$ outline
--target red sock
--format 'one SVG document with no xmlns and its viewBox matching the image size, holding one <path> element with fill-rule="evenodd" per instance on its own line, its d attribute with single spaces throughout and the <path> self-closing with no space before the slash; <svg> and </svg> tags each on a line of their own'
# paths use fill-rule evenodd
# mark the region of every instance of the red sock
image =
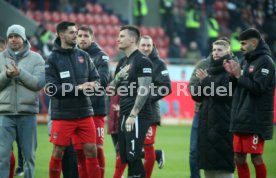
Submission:
<svg viewBox="0 0 276 178">
<path fill-rule="evenodd" d="M 256 174 L 256 178 L 266 178 L 267 171 L 266 170 L 266 166 L 264 163 L 259 165 L 254 165 L 255 167 Z"/>
<path fill-rule="evenodd" d="M 86 166 L 88 178 L 100 178 L 100 170 L 97 158 L 86 158 Z"/>
<path fill-rule="evenodd" d="M 116 159 L 115 172 L 113 178 L 121 178 L 127 165 L 126 163 L 122 163 L 120 158 L 119 153 L 118 153 L 116 157 Z"/>
<path fill-rule="evenodd" d="M 101 147 L 97 147 L 97 157 L 101 173 L 101 178 L 104 178 L 105 166 L 105 162 L 104 151 L 103 147 L 99 146 Z"/>
<path fill-rule="evenodd" d="M 14 175 L 15 161 L 14 153 L 12 151 L 10 162 L 10 169 L 9 178 L 13 178 Z"/>
<path fill-rule="evenodd" d="M 86 158 L 83 150 L 81 149 L 77 149 L 76 152 L 78 164 L 78 169 L 79 177 L 82 178 L 87 178 L 88 176 L 87 177 L 86 162 Z"/>
<path fill-rule="evenodd" d="M 61 158 L 57 158 L 52 156 L 50 161 L 49 168 L 49 174 L 50 178 L 60 178 L 61 169 L 62 165 L 62 160 Z"/>
<path fill-rule="evenodd" d="M 244 164 L 237 164 L 238 176 L 240 178 L 250 178 L 250 174 L 248 164 L 246 163 Z"/>
<path fill-rule="evenodd" d="M 148 145 L 150 146 L 144 146 L 144 155 L 145 153 L 144 162 L 144 167 L 146 175 L 146 178 L 150 178 L 151 177 L 154 166 L 156 155 L 155 157 L 155 153 L 154 146 L 152 145 Z"/>
</svg>

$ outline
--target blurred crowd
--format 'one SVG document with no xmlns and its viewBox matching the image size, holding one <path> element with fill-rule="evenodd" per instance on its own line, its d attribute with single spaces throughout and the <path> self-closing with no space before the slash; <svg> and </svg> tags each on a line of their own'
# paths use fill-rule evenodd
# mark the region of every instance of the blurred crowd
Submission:
<svg viewBox="0 0 276 178">
<path fill-rule="evenodd" d="M 210 44 L 220 36 L 226 36 L 230 39 L 232 51 L 238 56 L 240 56 L 240 50 L 238 38 L 240 32 L 249 27 L 254 27 L 261 31 L 263 37 L 270 46 L 274 59 L 276 59 L 276 0 L 245 0 L 243 1 L 237 0 L 159 0 L 159 12 L 162 26 L 170 40 L 168 47 L 168 57 L 171 63 L 181 63 L 182 60 L 193 63 L 209 55 L 211 49 Z M 25 11 L 29 9 L 42 11 L 46 10 L 53 11 L 61 11 L 69 13 L 86 13 L 85 3 L 96 3 L 96 0 L 47 0 L 49 1 L 40 0 L 36 1 L 32 0 L 6 0 L 15 6 Z M 34 37 L 29 38 L 33 47 L 42 53 L 44 57 L 48 56 L 51 49 L 53 37 L 41 25 Z M 134 17 L 141 16 L 147 17 L 148 13 L 153 13 L 148 10 L 147 4 L 147 0 L 134 0 L 134 6 L 133 13 Z M 139 27 L 143 23 L 142 18 L 138 18 L 135 22 Z"/>
</svg>

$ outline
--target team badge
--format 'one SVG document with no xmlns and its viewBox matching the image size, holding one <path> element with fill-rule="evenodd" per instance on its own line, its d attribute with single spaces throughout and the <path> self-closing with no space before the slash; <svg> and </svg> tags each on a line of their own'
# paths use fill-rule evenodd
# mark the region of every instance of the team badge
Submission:
<svg viewBox="0 0 276 178">
<path fill-rule="evenodd" d="M 248 72 L 251 73 L 254 71 L 254 66 L 250 65 L 252 66 L 249 66 Z"/>
<path fill-rule="evenodd" d="M 78 59 L 79 62 L 82 63 L 84 62 L 84 58 L 81 56 L 79 56 Z"/>
</svg>

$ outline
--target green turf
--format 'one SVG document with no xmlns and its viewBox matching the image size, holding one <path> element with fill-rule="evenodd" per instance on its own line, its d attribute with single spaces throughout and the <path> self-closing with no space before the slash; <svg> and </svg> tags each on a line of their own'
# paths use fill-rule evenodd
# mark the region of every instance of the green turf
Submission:
<svg viewBox="0 0 276 178">
<path fill-rule="evenodd" d="M 190 126 L 163 126 L 158 128 L 158 131 L 156 143 L 156 148 L 161 148 L 165 151 L 166 159 L 166 163 L 165 167 L 161 171 L 158 168 L 156 163 L 152 177 L 153 178 L 189 178 L 189 148 Z M 48 178 L 48 166 L 51 153 L 52 149 L 52 146 L 49 142 L 46 125 L 38 125 L 38 147 L 36 157 L 36 178 Z M 266 163 L 268 172 L 267 175 L 268 178 L 276 178 L 276 152 L 276 144 L 275 139 L 271 141 L 267 141 L 265 145 L 265 150 L 264 159 Z M 105 139 L 105 145 L 106 169 L 105 178 L 112 178 L 114 171 L 115 158 L 115 154 L 110 136 L 106 134 Z M 251 178 L 255 177 L 254 167 L 250 166 L 251 170 Z M 274 138 L 276 138 L 276 135 L 274 131 Z M 237 177 L 236 173 L 234 177 Z"/>
</svg>

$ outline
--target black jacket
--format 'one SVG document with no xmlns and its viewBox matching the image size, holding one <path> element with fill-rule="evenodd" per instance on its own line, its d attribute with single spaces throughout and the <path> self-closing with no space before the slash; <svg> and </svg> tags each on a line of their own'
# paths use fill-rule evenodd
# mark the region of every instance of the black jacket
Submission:
<svg viewBox="0 0 276 178">
<path fill-rule="evenodd" d="M 152 79 L 152 83 L 156 86 L 152 93 L 155 95 L 150 95 L 150 99 L 152 104 L 152 116 L 151 120 L 153 123 L 157 123 L 160 124 L 160 106 L 158 101 L 164 97 L 168 95 L 172 92 L 171 85 L 171 83 L 168 71 L 166 66 L 162 59 L 159 56 L 157 49 L 154 46 L 153 50 L 149 56 L 150 59 L 153 64 L 153 70 Z M 159 88 L 160 92 L 158 92 L 158 90 Z"/>
<path fill-rule="evenodd" d="M 91 43 L 93 44 L 87 49 L 84 51 L 88 52 L 93 61 L 96 68 L 98 72 L 99 73 L 101 86 L 100 91 L 97 92 L 99 93 L 105 93 L 105 89 L 109 81 L 110 76 L 109 75 L 109 71 L 108 62 L 109 58 L 107 54 L 103 52 L 101 48 L 95 43 Z M 105 95 L 99 94 L 101 95 L 93 96 L 91 98 L 95 117 L 96 116 L 105 116 L 107 111 L 105 99 Z"/>
<path fill-rule="evenodd" d="M 251 133 L 260 135 L 264 139 L 272 139 L 273 131 L 274 105 L 275 72 L 275 68 L 274 65 L 269 48 L 265 42 L 262 39 L 255 50 L 245 55 L 242 67 L 243 73 L 241 77 L 236 81 L 237 85 L 235 93 L 233 99 L 233 103 L 231 119 L 231 131 L 238 133 Z"/>
<path fill-rule="evenodd" d="M 95 81 L 99 81 L 99 76 L 97 71 L 92 61 L 87 53 L 77 48 L 69 49 L 65 49 L 61 48 L 60 40 L 61 39 L 57 38 L 54 45 L 54 48 L 46 63 L 46 81 L 48 85 L 51 85 L 51 87 L 47 87 L 51 95 L 51 114 L 52 120 L 59 119 L 74 119 L 81 118 L 93 115 L 93 110 L 90 98 L 84 94 L 82 90 L 76 90 L 75 86 L 82 84 L 86 82 Z M 65 92 L 66 89 L 67 90 L 71 92 Z M 69 84 L 70 84 L 72 89 L 70 89 Z"/>
<path fill-rule="evenodd" d="M 211 59 L 210 67 L 209 65 L 208 70 L 208 76 L 198 85 L 201 87 L 195 87 L 195 92 L 193 93 L 200 96 L 192 96 L 194 100 L 198 102 L 202 102 L 199 111 L 198 141 L 198 159 L 200 168 L 206 170 L 218 170 L 234 172 L 234 156 L 232 143 L 233 137 L 233 133 L 229 132 L 230 120 L 231 107 L 232 99 L 233 87 L 231 79 L 228 74 L 225 70 L 223 66 L 223 58 L 216 60 Z M 204 93 L 204 88 L 212 86 L 212 84 L 214 93 L 210 96 L 207 96 L 211 91 L 207 89 L 208 93 Z M 220 89 L 221 92 L 217 92 L 219 87 L 225 87 Z M 201 95 L 198 94 L 199 90 L 201 93 Z"/>
</svg>

